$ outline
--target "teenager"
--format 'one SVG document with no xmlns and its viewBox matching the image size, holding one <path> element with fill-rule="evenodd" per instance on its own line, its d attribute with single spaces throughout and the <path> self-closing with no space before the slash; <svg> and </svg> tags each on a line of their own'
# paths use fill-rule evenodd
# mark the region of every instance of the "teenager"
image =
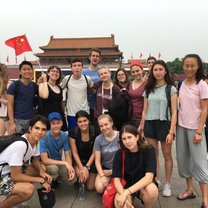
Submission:
<svg viewBox="0 0 208 208">
<path fill-rule="evenodd" d="M 199 182 L 202 198 L 202 208 L 208 208 L 208 192 L 207 188 L 208 180 L 208 172 L 207 155 L 206 142 L 204 130 L 204 126 L 206 119 L 207 115 L 208 95 L 208 87 L 206 83 L 203 79 L 205 79 L 203 64 L 201 58 L 196 54 L 189 54 L 184 57 L 182 64 L 183 64 L 183 70 L 185 75 L 185 79 L 182 84 L 179 91 L 179 105 L 178 122 L 176 140 L 176 147 L 177 159 L 179 175 L 186 179 L 187 187 L 186 191 L 183 192 L 178 195 L 178 200 L 182 200 L 195 198 L 192 177 Z"/>
<path fill-rule="evenodd" d="M 48 119 L 50 123 L 50 131 L 48 131 L 46 135 L 40 142 L 40 152 L 41 160 L 46 167 L 46 169 L 47 173 L 51 175 L 53 179 L 52 184 L 53 185 L 51 185 L 53 189 L 59 188 L 59 185 L 58 180 L 62 180 L 66 182 L 69 181 L 69 182 L 73 180 L 75 175 L 74 170 L 72 166 L 71 154 L 70 151 L 68 135 L 64 132 L 60 130 L 63 124 L 62 117 L 58 112 L 53 112 L 48 115 Z M 64 152 L 65 160 L 62 159 L 62 151 Z"/>
<path fill-rule="evenodd" d="M 114 84 L 118 86 L 121 89 L 128 89 L 130 82 L 129 78 L 128 77 L 127 71 L 123 68 L 118 68 L 115 74 L 114 79 Z"/>
<path fill-rule="evenodd" d="M 19 204 L 30 199 L 32 196 L 35 190 L 33 183 L 40 183 L 45 189 L 46 193 L 50 191 L 51 176 L 50 176 L 43 170 L 39 160 L 40 152 L 38 143 L 43 137 L 47 133 L 48 122 L 45 117 L 38 115 L 29 120 L 29 132 L 22 136 L 27 139 L 28 145 L 28 149 L 25 142 L 21 141 L 17 141 L 11 144 L 5 149 L 0 153 L 0 164 L 6 163 L 7 165 L 1 166 L 1 176 L 0 181 L 6 183 L 0 187 L 0 195 L 6 198 L 0 202 L 0 208 L 8 208 Z M 22 165 L 32 158 L 33 157 L 31 164 L 23 173 Z"/>
<path fill-rule="evenodd" d="M 131 125 L 126 125 L 121 129 L 119 137 L 120 141 L 121 149 L 117 151 L 114 159 L 113 166 L 113 172 L 112 176 L 114 179 L 114 185 L 117 191 L 114 202 L 116 208 L 127 207 L 133 208 L 133 197 L 139 198 L 144 204 L 145 208 L 149 208 L 154 207 L 158 196 L 158 189 L 154 182 L 154 178 L 156 175 L 156 157 L 154 148 L 151 146 L 146 144 L 139 136 L 137 128 Z M 121 179 L 123 176 L 127 184 L 123 187 L 121 183 Z M 124 163 L 124 167 L 122 167 L 122 156 L 124 151 L 125 158 Z M 122 168 L 124 168 L 124 174 L 122 177 Z"/>
<path fill-rule="evenodd" d="M 96 131 L 95 133 L 95 128 L 91 125 L 90 124 L 90 115 L 85 111 L 80 110 L 75 115 L 77 125 L 78 126 L 71 130 L 69 135 L 70 139 L 70 143 L 73 157 L 75 162 L 74 167 L 76 175 L 78 181 L 82 183 L 86 183 L 86 185 L 87 189 L 91 191 L 94 190 L 95 186 L 95 179 L 97 171 L 96 172 L 95 163 L 95 157 L 93 149 L 94 142 L 97 135 Z"/>
<path fill-rule="evenodd" d="M 168 68 L 165 62 L 161 60 L 159 60 L 154 63 L 151 71 L 150 72 L 149 79 L 145 89 L 144 98 L 144 108 L 143 112 L 142 119 L 139 129 L 144 135 L 148 143 L 152 145 L 155 149 L 156 153 L 158 166 L 157 173 L 157 180 L 160 189 L 161 183 L 159 177 L 159 163 L 158 156 L 159 152 L 158 145 L 160 142 L 165 164 L 165 184 L 163 188 L 163 196 L 167 197 L 171 196 L 171 189 L 170 182 L 172 173 L 173 165 L 173 161 L 171 152 L 177 118 L 177 91 L 175 87 L 173 82 L 170 77 Z"/>
<path fill-rule="evenodd" d="M 97 170 L 98 173 L 96 177 L 95 184 L 96 191 L 99 193 L 103 193 L 105 189 L 108 185 L 111 178 L 112 173 L 113 161 L 116 151 L 120 148 L 119 141 L 119 133 L 113 129 L 113 122 L 111 117 L 107 114 L 104 114 L 98 117 L 98 122 L 100 129 L 101 133 L 98 137 L 97 135 L 94 146 L 95 154 L 95 163 Z"/>
</svg>

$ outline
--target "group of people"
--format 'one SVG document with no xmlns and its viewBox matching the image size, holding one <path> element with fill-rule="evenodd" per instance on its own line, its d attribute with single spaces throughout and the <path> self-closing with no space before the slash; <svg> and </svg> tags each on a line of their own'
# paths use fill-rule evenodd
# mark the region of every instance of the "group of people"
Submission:
<svg viewBox="0 0 208 208">
<path fill-rule="evenodd" d="M 163 60 L 156 60 L 153 56 L 147 59 L 149 74 L 143 74 L 143 65 L 138 61 L 132 62 L 130 66 L 131 81 L 126 70 L 120 67 L 116 72 L 113 81 L 110 70 L 107 66 L 99 66 L 101 58 L 101 53 L 99 49 L 92 49 L 89 55 L 90 63 L 89 68 L 83 70 L 83 62 L 79 59 L 73 59 L 71 65 L 72 74 L 65 76 L 62 80 L 61 69 L 57 66 L 50 66 L 46 73 L 42 73 L 38 85 L 32 82 L 33 66 L 29 61 L 23 61 L 20 65 L 20 79 L 10 84 L 5 64 L 1 64 L 0 95 L 1 106 L 0 111 L 0 132 L 3 136 L 6 131 L 10 134 L 20 134 L 29 141 L 29 151 L 22 141 L 15 142 L 0 153 L 1 183 L 7 178 L 6 186 L 0 186 L 0 194 L 6 198 L 0 203 L 0 208 L 13 206 L 29 199 L 34 191 L 33 183 L 40 183 L 47 192 L 60 186 L 60 180 L 68 180 L 70 185 L 76 182 L 84 183 L 89 191 L 95 190 L 99 193 L 104 193 L 112 178 L 117 192 L 114 202 L 114 207 L 133 207 L 133 197 L 139 198 L 147 208 L 153 207 L 158 197 L 158 192 L 162 187 L 160 176 L 159 149 L 160 143 L 165 165 L 165 178 L 162 195 L 166 197 L 171 196 L 171 178 L 173 166 L 173 161 L 171 152 L 173 140 L 176 134 L 176 146 L 179 175 L 187 180 L 187 190 L 179 194 L 177 200 L 195 199 L 192 178 L 198 181 L 202 195 L 202 208 L 208 208 L 208 176 L 207 149 L 204 128 L 207 116 L 208 98 L 208 86 L 206 82 L 201 58 L 195 54 L 187 54 L 183 60 L 183 70 L 186 77 L 179 88 L 175 87 L 166 64 Z M 119 94 L 124 92 L 128 95 L 130 104 L 128 109 L 129 115 L 123 125 L 114 127 L 117 121 L 108 114 L 109 107 L 117 98 Z M 32 157 L 31 164 L 23 174 L 21 168 L 22 164 Z M 123 177 L 126 182 L 124 187 L 120 181 Z M 2 162 L 9 164 L 1 167 Z M 125 159 L 123 164 L 123 154 Z"/>
</svg>

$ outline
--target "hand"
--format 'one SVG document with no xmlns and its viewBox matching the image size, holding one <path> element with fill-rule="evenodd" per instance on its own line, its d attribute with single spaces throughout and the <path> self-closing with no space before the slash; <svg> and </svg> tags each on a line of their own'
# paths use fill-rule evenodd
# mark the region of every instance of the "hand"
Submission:
<svg viewBox="0 0 208 208">
<path fill-rule="evenodd" d="M 89 173 L 90 174 L 88 169 L 86 168 L 88 167 L 84 167 L 83 170 L 82 174 L 83 178 L 83 182 L 86 182 L 89 177 Z"/>
<path fill-rule="evenodd" d="M 143 76 L 144 81 L 148 81 L 149 77 L 149 73 L 148 72 L 144 74 L 146 75 Z"/>
<path fill-rule="evenodd" d="M 202 137 L 203 136 L 196 133 L 194 137 L 194 143 L 197 144 L 201 142 Z"/>
<path fill-rule="evenodd" d="M 75 173 L 75 172 L 72 166 L 67 162 L 66 161 L 65 165 L 68 171 L 68 176 L 69 176 L 68 180 L 70 180 L 74 179 Z"/>
<path fill-rule="evenodd" d="M 168 134 L 166 138 L 166 144 L 172 144 L 174 137 L 174 135 L 170 134 Z"/>
<path fill-rule="evenodd" d="M 109 182 L 106 176 L 102 176 L 101 179 L 101 181 L 104 187 L 107 187 L 109 183 Z"/>
<path fill-rule="evenodd" d="M 47 74 L 43 72 L 42 71 L 41 76 L 44 83 L 44 81 L 47 82 Z"/>
<path fill-rule="evenodd" d="M 104 174 L 107 176 L 111 176 L 112 174 L 112 170 L 103 170 Z"/>
<path fill-rule="evenodd" d="M 45 172 L 41 172 L 40 175 L 42 178 L 47 178 L 47 183 L 49 183 L 49 185 L 52 181 L 52 177 Z"/>
<path fill-rule="evenodd" d="M 10 125 L 10 130 L 9 128 L 10 134 L 15 134 L 17 132 L 17 128 L 15 123 L 11 124 Z"/>
<path fill-rule="evenodd" d="M 131 202 L 127 199 L 124 203 L 124 208 L 134 208 L 134 207 Z"/>
<path fill-rule="evenodd" d="M 51 185 L 47 182 L 46 182 L 43 184 L 42 185 L 45 190 L 42 191 L 44 192 L 48 192 L 46 193 L 50 192 L 51 189 Z"/>
<path fill-rule="evenodd" d="M 125 203 L 127 199 L 127 196 L 130 194 L 128 190 L 126 189 L 125 188 L 124 192 L 119 195 L 117 199 L 118 201 L 119 206 L 124 206 Z"/>
</svg>

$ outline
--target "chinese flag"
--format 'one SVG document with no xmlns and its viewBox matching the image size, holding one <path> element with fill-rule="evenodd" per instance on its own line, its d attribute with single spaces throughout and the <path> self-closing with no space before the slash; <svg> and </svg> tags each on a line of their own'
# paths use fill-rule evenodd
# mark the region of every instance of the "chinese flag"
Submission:
<svg viewBox="0 0 208 208">
<path fill-rule="evenodd" d="M 160 51 L 158 54 L 158 59 L 160 59 L 161 55 Z"/>
<path fill-rule="evenodd" d="M 140 52 L 139 58 L 142 58 L 143 54 Z"/>
<path fill-rule="evenodd" d="M 9 62 L 9 56 L 7 54 L 6 61 L 8 64 Z"/>
<path fill-rule="evenodd" d="M 32 50 L 28 41 L 26 37 L 26 35 L 21 35 L 23 36 L 18 36 L 5 41 L 5 44 L 10 47 L 14 48 L 15 52 L 16 57 L 17 56 L 23 53 L 24 52 L 28 51 L 32 51 Z"/>
</svg>

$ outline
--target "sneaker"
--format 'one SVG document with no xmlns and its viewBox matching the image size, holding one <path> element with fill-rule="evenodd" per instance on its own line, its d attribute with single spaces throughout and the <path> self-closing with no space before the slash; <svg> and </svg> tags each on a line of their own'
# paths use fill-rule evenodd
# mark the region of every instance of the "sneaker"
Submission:
<svg viewBox="0 0 208 208">
<path fill-rule="evenodd" d="M 171 195 L 171 185 L 169 183 L 165 183 L 163 190 L 163 196 L 166 197 L 170 197 Z"/>
<path fill-rule="evenodd" d="M 51 184 L 51 189 L 55 190 L 60 188 L 60 182 L 59 184 L 58 180 L 53 180 Z"/>
<path fill-rule="evenodd" d="M 157 180 L 156 180 L 158 189 L 159 191 L 163 188 L 162 187 L 161 181 Z"/>
</svg>

